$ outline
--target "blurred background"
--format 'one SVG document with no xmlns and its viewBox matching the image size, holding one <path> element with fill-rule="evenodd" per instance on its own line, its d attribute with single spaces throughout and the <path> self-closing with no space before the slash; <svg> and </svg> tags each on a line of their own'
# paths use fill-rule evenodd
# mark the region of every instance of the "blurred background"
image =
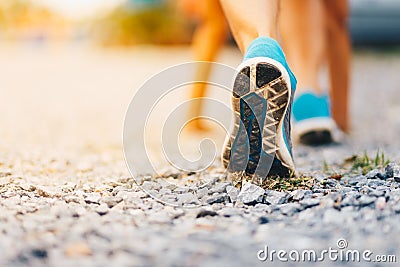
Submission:
<svg viewBox="0 0 400 267">
<path fill-rule="evenodd" d="M 82 0 L 78 1 L 62 0 L 0 0 L 0 146 L 10 146 L 42 143 L 51 146 L 78 146 L 108 146 L 120 148 L 123 120 L 127 107 L 135 92 L 146 79 L 169 66 L 192 60 L 193 56 L 189 45 L 196 25 L 196 18 L 183 12 L 179 1 L 173 0 Z M 354 135 L 359 135 L 358 141 L 386 143 L 396 142 L 400 129 L 400 79 L 398 73 L 400 69 L 400 2 L 396 0 L 352 0 L 349 25 L 354 47 L 354 59 L 352 65 L 352 122 Z M 241 60 L 241 56 L 231 37 L 216 61 L 235 67 Z M 210 88 L 210 95 L 229 103 L 229 95 Z M 187 97 L 183 94 L 173 99 L 178 102 Z M 155 127 L 160 127 L 160 123 L 154 123 Z"/>
<path fill-rule="evenodd" d="M 189 44 L 196 23 L 195 18 L 187 16 L 187 12 L 183 12 L 180 0 L 85 0 L 79 1 L 57 0 L 16 0 L 12 1 L 0 0 L 0 36 L 2 43 L 13 42 L 25 42 L 49 44 L 59 42 L 90 42 L 107 47 L 118 46 L 131 46 L 141 44 L 169 45 L 178 44 Z M 350 0 L 351 14 L 349 26 L 353 42 L 359 45 L 398 45 L 400 40 L 400 4 L 395 0 Z"/>
<path fill-rule="evenodd" d="M 101 0 L 97 1 L 93 0 L 74 1 L 60 0 L 18 0 L 12 1 L 0 0 L 0 22 L 2 43 L 6 42 L 26 42 L 45 45 L 64 42 L 75 43 L 88 42 L 106 47 L 117 46 L 129 46 L 141 44 L 186 44 L 190 43 L 193 26 L 190 21 L 186 20 L 178 10 L 177 1 L 165 0 L 111 0 L 107 1 Z"/>
</svg>

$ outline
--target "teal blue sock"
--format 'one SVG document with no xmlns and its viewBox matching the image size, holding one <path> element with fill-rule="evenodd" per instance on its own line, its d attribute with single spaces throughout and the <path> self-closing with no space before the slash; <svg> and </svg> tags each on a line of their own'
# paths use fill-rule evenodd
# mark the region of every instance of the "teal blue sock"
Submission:
<svg viewBox="0 0 400 267">
<path fill-rule="evenodd" d="M 294 75 L 291 71 L 288 65 L 284 54 L 282 49 L 277 41 L 271 38 L 267 37 L 258 37 L 252 41 L 247 50 L 244 56 L 244 61 L 251 58 L 258 57 L 267 57 L 275 60 L 282 64 L 286 69 L 289 73 L 291 85 L 294 91 L 296 87 L 297 81 Z"/>
<path fill-rule="evenodd" d="M 306 119 L 315 118 L 331 118 L 330 109 L 330 105 L 329 96 L 325 94 L 323 95 L 317 95 L 311 91 L 306 91 L 297 96 L 293 103 L 292 111 L 294 116 L 295 121 L 301 121 Z"/>
</svg>

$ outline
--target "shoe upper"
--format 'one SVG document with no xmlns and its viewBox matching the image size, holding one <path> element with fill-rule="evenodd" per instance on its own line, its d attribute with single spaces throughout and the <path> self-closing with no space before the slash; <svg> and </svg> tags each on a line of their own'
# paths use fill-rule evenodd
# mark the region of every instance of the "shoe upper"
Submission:
<svg viewBox="0 0 400 267">
<path fill-rule="evenodd" d="M 297 80 L 296 80 L 295 76 L 290 69 L 287 63 L 286 58 L 282 49 L 278 42 L 272 38 L 263 36 L 264 37 L 259 37 L 252 41 L 247 50 L 243 60 L 244 61 L 251 58 L 260 57 L 268 57 L 273 59 L 277 61 L 283 65 L 286 69 L 290 77 L 290 81 L 292 90 L 296 89 Z"/>
<path fill-rule="evenodd" d="M 283 129 L 283 134 L 285 142 L 286 145 L 289 151 L 291 156 L 293 157 L 292 150 L 291 131 L 291 117 L 292 111 L 293 101 L 295 90 L 292 89 L 292 92 L 289 104 L 284 118 Z"/>
</svg>

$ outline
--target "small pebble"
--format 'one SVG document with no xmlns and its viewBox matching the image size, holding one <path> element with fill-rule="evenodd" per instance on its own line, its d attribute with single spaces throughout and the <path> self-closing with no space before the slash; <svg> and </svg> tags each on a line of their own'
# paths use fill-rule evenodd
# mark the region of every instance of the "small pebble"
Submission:
<svg viewBox="0 0 400 267">
<path fill-rule="evenodd" d="M 263 197 L 265 192 L 265 190 L 260 187 L 249 182 L 248 182 L 243 185 L 243 186 L 240 192 L 237 197 L 237 199 L 241 201 L 243 203 L 249 205 L 255 205 L 256 203 L 260 203 L 263 201 Z"/>
</svg>

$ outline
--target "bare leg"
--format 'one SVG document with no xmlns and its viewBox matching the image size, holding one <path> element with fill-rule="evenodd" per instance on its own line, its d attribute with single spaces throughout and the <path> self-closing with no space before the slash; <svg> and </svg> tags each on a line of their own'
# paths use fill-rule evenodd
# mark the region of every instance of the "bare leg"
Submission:
<svg viewBox="0 0 400 267">
<path fill-rule="evenodd" d="M 349 130 L 349 111 L 348 113 L 349 91 L 350 60 L 351 50 L 350 40 L 347 29 L 348 5 L 347 0 L 334 0 L 336 1 L 325 0 L 325 4 L 328 21 L 328 36 L 329 48 L 327 52 L 328 54 L 330 75 L 331 89 L 332 114 L 337 124 L 343 131 L 348 132 Z"/>
<path fill-rule="evenodd" d="M 280 32 L 283 42 L 283 47 L 287 57 L 289 64 L 296 76 L 298 83 L 297 90 L 307 89 L 315 90 L 318 94 L 321 89 L 318 80 L 318 76 L 324 55 L 326 44 L 326 22 L 324 18 L 324 6 L 322 0 L 281 0 L 281 11 L 279 16 Z"/>
<path fill-rule="evenodd" d="M 197 11 L 200 21 L 193 38 L 193 44 L 192 44 L 195 56 L 195 60 L 200 61 L 214 61 L 218 53 L 222 47 L 226 39 L 227 29 L 222 9 L 218 0 L 203 0 L 201 1 L 197 1 Z M 193 85 L 191 93 L 191 99 L 205 97 L 207 84 L 205 83 L 197 83 Z M 197 70 L 196 75 L 196 79 L 206 81 L 210 74 L 211 68 L 210 70 L 211 65 L 205 64 L 201 64 L 202 67 Z M 194 118 L 201 115 L 202 107 L 202 101 L 193 101 L 190 118 Z M 198 119 L 191 122 L 188 126 L 193 130 L 207 130 L 202 120 Z"/>
<path fill-rule="evenodd" d="M 220 0 L 238 46 L 244 55 L 244 60 L 240 66 L 240 72 L 235 76 L 232 92 L 232 107 L 235 114 L 234 127 L 223 152 L 222 159 L 224 164 L 233 175 L 234 183 L 242 179 L 244 173 L 248 175 L 255 174 L 254 181 L 259 183 L 265 176 L 273 176 L 288 177 L 293 173 L 295 168 L 291 152 L 290 129 L 290 113 L 292 89 L 295 85 L 294 77 L 289 68 L 280 46 L 276 41 L 277 37 L 277 20 L 279 8 L 279 0 Z"/>
<path fill-rule="evenodd" d="M 320 68 L 326 57 L 329 65 L 330 82 L 331 86 L 330 91 L 332 107 L 331 109 L 332 115 L 337 125 L 344 131 L 348 131 L 349 125 L 348 108 L 349 71 L 350 51 L 351 49 L 347 29 L 346 21 L 348 13 L 348 7 L 347 0 L 298 0 L 294 1 L 290 0 L 281 0 L 280 26 L 283 44 L 288 60 L 298 79 L 298 89 L 300 90 L 305 88 L 314 90 L 318 93 L 321 89 L 318 82 L 318 76 Z"/>
<path fill-rule="evenodd" d="M 224 11 L 235 39 L 243 55 L 250 43 L 256 38 L 260 36 L 267 36 L 276 39 L 277 35 L 277 20 L 279 5 L 279 0 L 253 0 L 249 1 L 237 0 L 220 0 Z"/>
</svg>

